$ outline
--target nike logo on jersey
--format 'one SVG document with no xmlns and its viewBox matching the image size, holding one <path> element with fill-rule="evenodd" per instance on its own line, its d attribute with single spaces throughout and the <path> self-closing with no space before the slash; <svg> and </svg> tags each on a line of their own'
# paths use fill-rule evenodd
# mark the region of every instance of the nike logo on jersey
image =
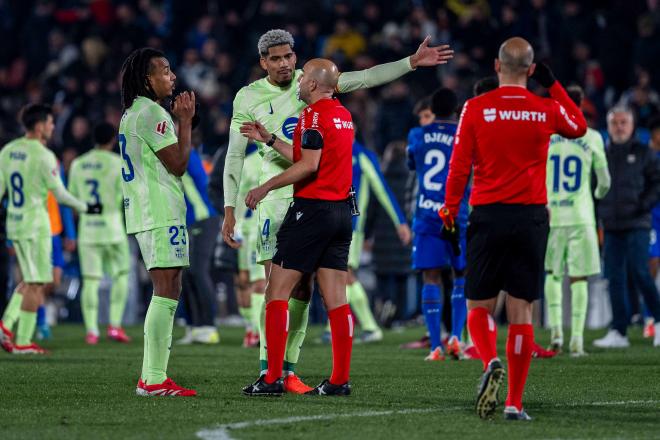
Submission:
<svg viewBox="0 0 660 440">
<path fill-rule="evenodd" d="M 273 104 L 269 102 L 269 114 L 273 114 L 274 113 L 272 105 Z"/>
<path fill-rule="evenodd" d="M 296 215 L 296 221 L 297 221 L 302 217 L 303 213 L 301 212 L 297 212 Z"/>
</svg>

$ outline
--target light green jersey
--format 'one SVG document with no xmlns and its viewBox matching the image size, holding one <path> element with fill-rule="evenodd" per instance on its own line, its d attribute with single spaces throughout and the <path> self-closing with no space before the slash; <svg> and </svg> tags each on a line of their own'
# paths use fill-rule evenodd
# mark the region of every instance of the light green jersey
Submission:
<svg viewBox="0 0 660 440">
<path fill-rule="evenodd" d="M 258 153 L 254 152 L 246 155 L 243 167 L 239 190 L 237 207 L 235 209 L 235 216 L 238 224 L 238 229 L 245 238 L 250 234 L 256 235 L 257 222 L 256 221 L 256 213 L 249 211 L 244 202 L 246 196 L 249 191 L 259 185 L 259 176 L 262 163 L 262 159 Z"/>
<path fill-rule="evenodd" d="M 0 199 L 7 190 L 9 199 L 6 226 L 8 239 L 15 240 L 39 237 L 50 237 L 51 233 L 48 213 L 46 203 L 48 191 L 63 187 L 55 154 L 37 140 L 21 137 L 7 144 L 0 152 Z"/>
<path fill-rule="evenodd" d="M 557 135 L 551 136 L 547 167 L 547 182 L 548 204 L 550 208 L 550 226 L 596 225 L 595 219 L 593 199 L 591 187 L 591 175 L 592 169 L 607 168 L 607 164 L 602 137 L 598 132 L 592 129 L 588 129 L 586 135 L 577 139 L 567 139 Z"/>
<path fill-rule="evenodd" d="M 178 142 L 173 122 L 169 114 L 157 103 L 145 97 L 139 96 L 123 114 L 119 129 L 119 141 L 123 162 L 122 177 L 123 202 L 127 233 L 132 234 L 172 225 L 185 225 L 186 209 L 181 178 L 170 173 L 155 154 L 162 149 Z"/>
<path fill-rule="evenodd" d="M 269 132 L 292 144 L 293 133 L 298 121 L 298 117 L 306 104 L 297 98 L 297 82 L 303 71 L 299 69 L 294 72 L 292 80 L 288 87 L 281 87 L 271 84 L 266 77 L 256 81 L 240 89 L 233 102 L 233 113 L 231 123 L 231 129 L 238 132 L 243 122 L 258 121 L 264 125 Z M 255 142 L 258 147 L 258 153 L 263 159 L 258 182 L 259 186 L 274 176 L 280 174 L 292 164 L 274 149 L 260 142 Z M 270 192 L 264 200 L 270 200 L 293 197 L 293 186 L 287 186 Z M 240 197 L 236 203 L 242 203 Z"/>
<path fill-rule="evenodd" d="M 109 151 L 95 149 L 73 160 L 69 174 L 69 190 L 76 197 L 90 204 L 101 203 L 103 207 L 102 215 L 95 215 L 81 214 L 79 220 L 79 233 L 78 238 L 81 243 L 100 244 L 108 244 L 121 242 L 126 240 L 126 234 L 123 216 L 122 175 L 121 176 L 122 161 L 119 155 Z"/>
</svg>

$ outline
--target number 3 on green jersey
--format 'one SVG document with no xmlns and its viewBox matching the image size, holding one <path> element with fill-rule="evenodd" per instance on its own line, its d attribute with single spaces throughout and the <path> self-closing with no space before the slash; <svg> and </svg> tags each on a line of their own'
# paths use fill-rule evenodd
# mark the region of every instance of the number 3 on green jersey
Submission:
<svg viewBox="0 0 660 440">
<path fill-rule="evenodd" d="M 169 173 L 156 154 L 162 149 L 178 142 L 172 117 L 157 103 L 140 95 L 124 113 L 120 123 L 118 140 L 120 145 L 122 161 L 122 186 L 127 233 L 131 234 L 177 224 L 185 224 L 186 209 L 181 178 Z"/>
</svg>

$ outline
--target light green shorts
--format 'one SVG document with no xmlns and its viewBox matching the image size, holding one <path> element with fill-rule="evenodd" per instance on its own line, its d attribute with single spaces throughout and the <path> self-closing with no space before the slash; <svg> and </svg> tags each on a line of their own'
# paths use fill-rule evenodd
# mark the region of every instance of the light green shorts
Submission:
<svg viewBox="0 0 660 440">
<path fill-rule="evenodd" d="M 364 232 L 353 231 L 352 239 L 349 251 L 348 266 L 350 269 L 357 270 L 360 265 L 360 261 L 364 240 Z"/>
<path fill-rule="evenodd" d="M 572 277 L 583 277 L 597 274 L 601 272 L 597 233 L 595 226 L 578 226 L 554 227 L 550 229 L 545 261 L 545 270 L 559 276 L 563 276 L 566 266 L 568 270 L 568 275 Z"/>
<path fill-rule="evenodd" d="M 104 273 L 114 277 L 124 273 L 128 273 L 130 264 L 130 258 L 128 240 L 125 239 L 119 242 L 99 244 L 91 243 L 79 243 L 78 250 L 80 262 L 81 273 L 83 277 L 103 278 Z"/>
<path fill-rule="evenodd" d="M 137 233 L 135 235 L 147 270 L 158 268 L 189 267 L 188 236 L 185 224 L 176 226 L 163 227 Z"/>
<path fill-rule="evenodd" d="M 284 199 L 262 201 L 257 207 L 258 234 L 257 243 L 257 262 L 261 264 L 265 261 L 272 260 L 276 250 L 277 235 L 293 198 L 286 198 Z"/>
<path fill-rule="evenodd" d="M 238 266 L 240 271 L 249 271 L 249 282 L 253 282 L 265 279 L 265 269 L 263 265 L 257 263 L 257 236 L 256 232 L 257 222 L 250 222 L 243 226 L 243 237 L 241 246 L 238 251 Z"/>
<path fill-rule="evenodd" d="M 21 271 L 25 283 L 49 283 L 53 282 L 52 247 L 52 239 L 49 235 L 47 236 L 21 239 L 17 240 L 13 240 L 13 244 Z"/>
</svg>

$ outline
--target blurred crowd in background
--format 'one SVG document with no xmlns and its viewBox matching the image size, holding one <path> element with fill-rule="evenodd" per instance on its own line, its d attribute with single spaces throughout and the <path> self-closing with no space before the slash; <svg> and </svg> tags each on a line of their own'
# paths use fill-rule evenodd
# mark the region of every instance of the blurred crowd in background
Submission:
<svg viewBox="0 0 660 440">
<path fill-rule="evenodd" d="M 119 93 L 119 70 L 126 56 L 137 47 L 150 46 L 165 51 L 177 76 L 177 88 L 194 90 L 201 104 L 200 151 L 209 157 L 226 145 L 234 95 L 243 86 L 266 75 L 258 65 L 257 40 L 262 33 L 273 28 L 284 28 L 294 35 L 299 68 L 308 58 L 331 57 L 343 71 L 358 70 L 411 55 L 426 35 L 431 35 L 433 44 L 450 44 L 457 54 L 449 64 L 435 69 L 419 69 L 398 81 L 376 89 L 357 91 L 341 98 L 355 118 L 358 139 L 381 158 L 386 177 L 409 214 L 411 196 L 406 197 L 410 174 L 405 165 L 406 133 L 419 122 L 413 111 L 416 102 L 442 85 L 457 91 L 461 102 L 470 97 L 476 80 L 493 74 L 493 62 L 500 42 L 516 34 L 529 40 L 536 50 L 537 59 L 548 62 L 562 84 L 579 83 L 587 93 L 584 108 L 590 125 L 604 132 L 606 110 L 620 102 L 634 109 L 639 137 L 646 138 L 649 121 L 660 113 L 660 2 L 656 0 L 569 1 L 523 0 L 246 0 L 242 1 L 210 0 L 60 0 L 0 0 L 0 141 L 1 145 L 21 134 L 17 119 L 18 109 L 30 102 L 52 103 L 56 116 L 56 133 L 50 146 L 62 161 L 65 172 L 75 157 L 92 148 L 91 133 L 95 123 L 104 120 L 118 126 L 122 111 Z M 371 215 L 369 234 L 382 234 L 370 250 L 372 274 L 410 277 L 409 249 L 401 248 L 386 216 Z"/>
</svg>

